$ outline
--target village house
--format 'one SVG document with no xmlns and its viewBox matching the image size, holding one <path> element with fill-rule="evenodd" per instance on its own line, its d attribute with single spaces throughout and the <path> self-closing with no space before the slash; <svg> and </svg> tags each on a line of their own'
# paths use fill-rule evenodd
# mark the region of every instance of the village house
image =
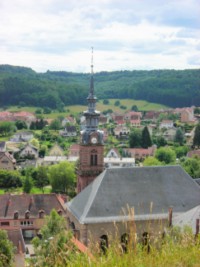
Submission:
<svg viewBox="0 0 200 267">
<path fill-rule="evenodd" d="M 162 129 L 164 128 L 169 129 L 174 127 L 174 124 L 172 120 L 162 120 L 160 124 L 159 128 Z"/>
<path fill-rule="evenodd" d="M 78 144 L 72 144 L 69 149 L 69 153 L 68 156 L 71 157 L 79 157 L 80 145 Z"/>
<path fill-rule="evenodd" d="M 68 126 L 66 125 L 68 124 L 72 124 L 72 125 L 76 124 L 76 119 L 74 118 L 75 117 L 70 116 L 66 117 L 63 119 L 61 123 L 62 127 Z"/>
<path fill-rule="evenodd" d="M 9 152 L 5 151 L 6 152 L 0 152 L 0 169 L 9 170 L 15 170 L 16 168 L 16 160 L 14 158 Z"/>
<path fill-rule="evenodd" d="M 15 134 L 10 140 L 10 141 L 15 142 L 28 142 L 32 139 L 33 139 L 34 136 L 32 132 L 19 132 Z"/>
<path fill-rule="evenodd" d="M 168 129 L 161 134 L 164 138 L 166 141 L 174 141 L 174 140 L 176 133 L 177 129 L 174 127 L 169 129 Z"/>
<path fill-rule="evenodd" d="M 27 194 L 17 195 L 5 194 L 0 196 L 0 229 L 5 227 L 8 229 L 13 229 L 13 228 L 21 230 L 24 238 L 29 238 L 28 239 L 32 238 L 37 235 L 37 234 L 45 222 L 44 217 L 45 215 L 49 215 L 52 209 L 55 209 L 60 215 L 65 216 L 65 211 L 63 208 L 64 202 L 61 197 L 55 194 L 32 194 L 34 195 Z"/>
<path fill-rule="evenodd" d="M 39 155 L 38 150 L 39 149 L 29 143 L 27 143 L 23 149 L 19 152 L 19 156 L 22 158 L 29 157 L 29 158 L 33 158 L 37 159 Z"/>
<path fill-rule="evenodd" d="M 112 118 L 114 122 L 115 123 L 119 126 L 125 125 L 126 123 L 125 118 L 124 120 L 124 115 L 123 114 L 119 114 L 113 113 L 112 116 Z"/>
<path fill-rule="evenodd" d="M 194 115 L 194 108 L 192 107 L 190 108 L 183 108 L 181 111 L 181 122 L 184 123 L 190 123 L 188 124 L 192 123 L 195 123 L 196 121 Z"/>
<path fill-rule="evenodd" d="M 103 248 L 103 244 L 107 246 L 116 238 L 123 243 L 125 236 L 128 240 L 130 235 L 134 234 L 138 240 L 142 240 L 145 236 L 149 236 L 151 240 L 159 235 L 163 235 L 165 229 L 169 224 L 169 210 L 172 211 L 172 206 L 174 216 L 182 214 L 199 205 L 200 193 L 200 186 L 179 166 L 157 166 L 155 167 L 114 168 L 109 168 L 104 171 L 90 184 L 73 199 L 69 202 L 65 204 L 68 227 L 73 230 L 76 237 L 82 242 L 89 247 L 94 244 L 99 244 L 100 248 Z"/>
<path fill-rule="evenodd" d="M 114 130 L 114 134 L 116 138 L 127 138 L 130 132 L 129 128 L 125 126 L 119 125 L 115 127 Z"/>
<path fill-rule="evenodd" d="M 132 157 L 138 160 L 143 160 L 147 157 L 152 156 L 154 156 L 154 154 L 157 148 L 154 144 L 152 147 L 146 148 L 127 148 L 123 149 L 124 153 L 128 156 Z"/>
<path fill-rule="evenodd" d="M 65 130 L 60 130 L 59 133 L 62 137 L 73 137 L 77 136 L 77 131 L 75 126 L 67 126 L 63 129 Z"/>
<path fill-rule="evenodd" d="M 50 155 L 48 156 L 64 156 L 64 151 L 57 143 L 53 145 L 51 149 L 50 149 L 48 154 Z"/>
</svg>

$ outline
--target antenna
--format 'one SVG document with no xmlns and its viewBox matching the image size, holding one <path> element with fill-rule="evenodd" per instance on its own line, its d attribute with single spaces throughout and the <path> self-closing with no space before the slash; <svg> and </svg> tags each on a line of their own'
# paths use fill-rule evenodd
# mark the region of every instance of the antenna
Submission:
<svg viewBox="0 0 200 267">
<path fill-rule="evenodd" d="M 91 47 L 91 74 L 93 74 L 93 65 L 94 67 L 93 62 L 93 47 Z"/>
</svg>

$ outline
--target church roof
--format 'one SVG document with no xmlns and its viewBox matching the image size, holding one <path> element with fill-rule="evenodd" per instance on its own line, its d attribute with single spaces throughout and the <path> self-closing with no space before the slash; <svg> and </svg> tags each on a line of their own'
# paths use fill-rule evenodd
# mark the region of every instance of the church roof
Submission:
<svg viewBox="0 0 200 267">
<path fill-rule="evenodd" d="M 107 169 L 102 173 L 89 185 L 72 200 L 66 204 L 67 209 L 78 219 L 80 223 L 93 223 L 113 221 L 118 221 L 129 218 L 130 210 L 128 209 L 134 207 L 135 219 L 142 219 L 167 217 L 169 207 L 173 207 L 173 212 L 184 212 L 200 204 L 200 188 L 194 180 L 179 166 L 158 166 L 154 167 L 115 168 Z"/>
</svg>

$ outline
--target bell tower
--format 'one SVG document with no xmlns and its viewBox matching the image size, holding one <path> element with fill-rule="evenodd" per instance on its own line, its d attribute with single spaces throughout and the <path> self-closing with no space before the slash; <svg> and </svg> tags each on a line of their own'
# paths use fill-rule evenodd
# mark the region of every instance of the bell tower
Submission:
<svg viewBox="0 0 200 267">
<path fill-rule="evenodd" d="M 81 131 L 80 149 L 79 156 L 79 163 L 77 173 L 77 193 L 81 192 L 85 187 L 89 184 L 103 171 L 104 167 L 103 158 L 104 160 L 104 150 L 103 135 L 103 131 L 98 130 L 98 124 L 99 120 L 100 112 L 96 110 L 96 103 L 97 99 L 94 94 L 94 84 L 93 61 L 93 49 L 92 47 L 91 68 L 91 73 L 89 94 L 87 98 L 88 105 L 88 109 L 83 113 L 86 120 L 86 124 L 85 129 Z"/>
</svg>

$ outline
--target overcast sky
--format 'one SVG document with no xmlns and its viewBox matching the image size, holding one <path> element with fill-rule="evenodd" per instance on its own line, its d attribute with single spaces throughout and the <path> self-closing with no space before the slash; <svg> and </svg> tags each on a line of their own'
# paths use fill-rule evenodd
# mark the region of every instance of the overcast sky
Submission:
<svg viewBox="0 0 200 267">
<path fill-rule="evenodd" d="M 91 47 L 94 46 L 94 71 L 101 71 L 149 69 L 177 69 L 200 68 L 200 0 L 0 0 L 0 64 L 9 64 L 30 67 L 38 72 L 44 72 L 48 70 L 60 70 L 78 72 L 90 72 Z"/>
</svg>

